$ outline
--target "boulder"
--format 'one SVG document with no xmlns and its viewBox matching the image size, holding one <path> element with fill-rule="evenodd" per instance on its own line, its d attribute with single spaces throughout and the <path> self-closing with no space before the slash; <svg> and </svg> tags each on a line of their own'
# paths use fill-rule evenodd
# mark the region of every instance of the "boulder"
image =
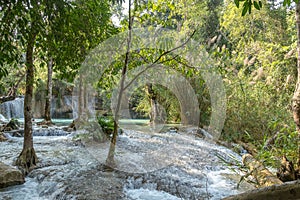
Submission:
<svg viewBox="0 0 300 200">
<path fill-rule="evenodd" d="M 12 167 L 1 162 L 0 163 L 0 188 L 4 188 L 10 186 L 21 184 L 22 184 L 25 182 L 25 178 L 23 174 L 19 170 Z"/>
<path fill-rule="evenodd" d="M 13 119 L 13 117 L 5 127 L 4 126 L 4 131 L 7 131 L 18 130 L 20 125 L 17 119 Z"/>
</svg>

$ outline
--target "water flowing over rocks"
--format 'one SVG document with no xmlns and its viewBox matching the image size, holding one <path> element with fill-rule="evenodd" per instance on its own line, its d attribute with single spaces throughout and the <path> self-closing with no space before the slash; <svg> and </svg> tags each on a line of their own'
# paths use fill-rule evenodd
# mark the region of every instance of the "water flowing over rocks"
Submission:
<svg viewBox="0 0 300 200">
<path fill-rule="evenodd" d="M 59 97 L 53 97 L 51 103 L 51 117 L 54 118 L 60 118 L 69 119 L 76 118 L 77 116 L 77 98 L 72 96 L 66 95 Z M 17 98 L 11 101 L 3 102 L 5 103 L 0 104 L 0 120 L 4 121 L 14 118 L 21 119 L 19 118 L 24 118 L 24 97 L 17 97 Z M 34 107 L 33 116 L 35 118 L 43 118 L 43 116 L 45 105 L 44 99 L 37 100 L 37 99 L 33 102 Z M 92 102 L 90 106 L 91 108 L 92 106 Z"/>
<path fill-rule="evenodd" d="M 144 167 L 145 163 L 139 163 L 139 158 L 144 156 L 143 152 L 151 151 L 159 149 L 167 142 L 171 144 L 177 144 L 175 151 L 168 153 L 172 158 L 163 167 L 148 169 L 141 173 L 117 169 L 110 169 L 103 165 L 109 145 L 109 143 L 94 143 L 82 141 L 83 145 L 78 145 L 71 137 L 76 134 L 49 137 L 48 131 L 55 131 L 49 128 L 39 130 L 43 136 L 33 136 L 34 143 L 39 162 L 36 169 L 29 174 L 24 184 L 0 189 L 0 199 L 26 200 L 81 199 L 110 199 L 137 200 L 160 199 L 174 200 L 181 199 L 220 199 L 230 195 L 237 194 L 253 188 L 243 182 L 241 189 L 236 189 L 240 176 L 229 170 L 225 163 L 221 162 L 220 157 L 231 162 L 235 160 L 240 161 L 241 157 L 233 152 L 212 142 L 178 131 L 178 133 L 165 133 L 145 134 L 141 132 L 125 130 L 123 134 L 118 139 L 117 144 L 116 159 L 123 162 L 131 156 L 133 158 L 123 165 Z M 0 161 L 10 165 L 22 150 L 22 137 L 9 137 L 7 141 L 0 143 Z M 171 150 L 169 147 L 162 150 Z M 232 168 L 238 172 L 237 168 Z"/>
</svg>

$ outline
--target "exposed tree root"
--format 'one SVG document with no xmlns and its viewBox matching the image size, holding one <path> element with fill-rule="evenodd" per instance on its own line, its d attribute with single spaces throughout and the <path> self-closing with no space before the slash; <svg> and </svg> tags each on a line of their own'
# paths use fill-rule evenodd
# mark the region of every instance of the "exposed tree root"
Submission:
<svg viewBox="0 0 300 200">
<path fill-rule="evenodd" d="M 27 149 L 23 149 L 21 153 L 18 157 L 15 163 L 15 165 L 17 165 L 25 175 L 26 175 L 35 168 L 38 161 L 38 159 L 35 152 L 34 148 L 25 148 Z"/>
</svg>

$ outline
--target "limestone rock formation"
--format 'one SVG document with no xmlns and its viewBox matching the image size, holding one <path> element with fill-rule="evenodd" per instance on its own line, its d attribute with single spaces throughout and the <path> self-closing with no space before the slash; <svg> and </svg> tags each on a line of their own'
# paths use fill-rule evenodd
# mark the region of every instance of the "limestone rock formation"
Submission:
<svg viewBox="0 0 300 200">
<path fill-rule="evenodd" d="M 12 167 L 1 162 L 0 163 L 0 188 L 3 188 L 14 185 L 23 184 L 25 181 L 24 175 L 19 170 Z"/>
</svg>

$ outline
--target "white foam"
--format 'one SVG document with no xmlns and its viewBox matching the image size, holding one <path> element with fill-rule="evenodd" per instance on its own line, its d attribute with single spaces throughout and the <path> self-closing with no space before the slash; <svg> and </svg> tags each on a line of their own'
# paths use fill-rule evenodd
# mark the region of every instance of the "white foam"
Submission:
<svg viewBox="0 0 300 200">
<path fill-rule="evenodd" d="M 129 189 L 125 191 L 127 195 L 128 198 L 132 200 L 153 200 L 157 199 L 170 200 L 179 200 L 181 199 L 177 197 L 165 192 L 156 190 L 142 189 Z"/>
</svg>

